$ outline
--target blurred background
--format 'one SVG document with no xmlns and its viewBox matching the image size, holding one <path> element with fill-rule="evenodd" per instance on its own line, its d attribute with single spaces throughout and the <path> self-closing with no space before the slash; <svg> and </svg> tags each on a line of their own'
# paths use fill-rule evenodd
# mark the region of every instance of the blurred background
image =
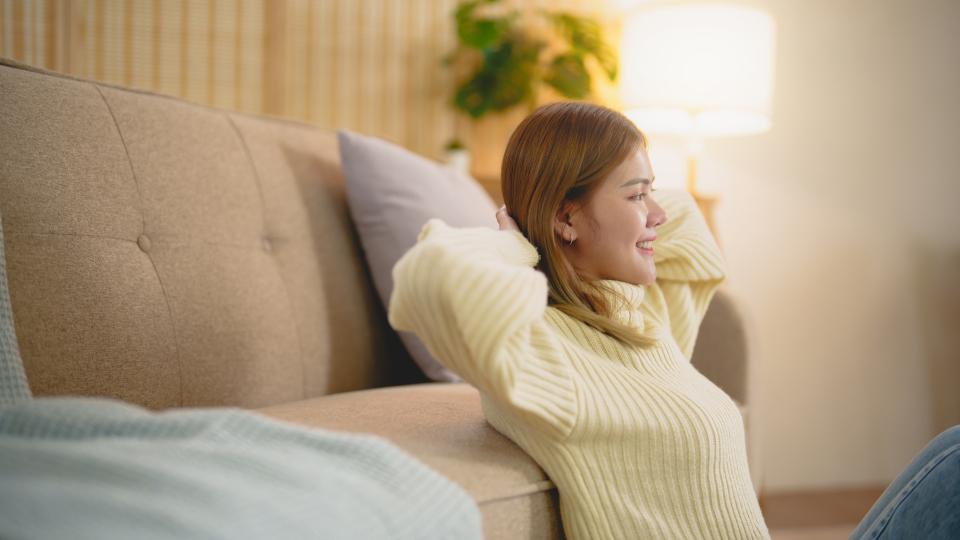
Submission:
<svg viewBox="0 0 960 540">
<path fill-rule="evenodd" d="M 729 262 L 729 286 L 741 300 L 751 333 L 751 437 L 761 466 L 765 513 L 785 499 L 835 508 L 839 501 L 857 499 L 867 506 L 933 436 L 960 421 L 960 4 L 955 0 L 742 0 L 726 3 L 765 14 L 756 46 L 746 41 L 726 75 L 754 56 L 760 70 L 733 74 L 742 87 L 691 81 L 706 106 L 721 90 L 757 98 L 745 106 L 762 121 L 737 134 L 697 131 L 699 119 L 674 131 L 650 129 L 652 162 L 661 187 L 684 187 L 695 156 L 697 188 Z M 453 161 L 457 150 L 467 150 L 470 162 L 459 161 L 498 199 L 499 159 L 512 128 L 536 105 L 573 96 L 623 110 L 652 106 L 681 90 L 666 88 L 650 93 L 658 64 L 683 67 L 688 77 L 711 69 L 673 56 L 682 46 L 651 49 L 631 41 L 654 10 L 691 5 L 682 1 L 512 0 L 479 6 L 465 15 L 458 0 L 0 0 L 0 56 L 77 76 L 164 93 L 223 108 L 286 117 L 329 128 L 346 128 L 392 141 L 433 159 Z M 497 92 L 470 78 L 480 68 L 476 45 L 496 41 L 496 26 L 468 26 L 478 20 L 509 20 L 511 11 L 538 44 L 533 58 L 553 58 L 528 87 L 524 65 L 508 65 L 523 82 Z M 681 45 L 695 38 L 678 30 L 655 40 L 680 37 Z M 552 27 L 558 14 L 571 17 Z"/>
</svg>

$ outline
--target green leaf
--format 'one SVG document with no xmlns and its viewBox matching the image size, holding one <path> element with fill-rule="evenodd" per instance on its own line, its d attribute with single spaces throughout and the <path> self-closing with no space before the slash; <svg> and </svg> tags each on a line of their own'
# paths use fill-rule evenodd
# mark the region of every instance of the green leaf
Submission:
<svg viewBox="0 0 960 540">
<path fill-rule="evenodd" d="M 566 97 L 577 99 L 582 99 L 590 95 L 591 87 L 590 76 L 586 69 L 582 57 L 574 53 L 568 53 L 555 57 L 548 67 L 543 81 Z"/>
<path fill-rule="evenodd" d="M 474 118 L 479 118 L 489 110 L 489 105 L 488 92 L 484 89 L 490 84 L 486 84 L 477 74 L 459 86 L 454 95 L 453 103 L 456 108 L 466 113 Z"/>
<path fill-rule="evenodd" d="M 558 32 L 568 41 L 573 53 L 583 56 L 588 55 L 594 57 L 611 81 L 616 80 L 618 67 L 618 60 L 616 54 L 603 38 L 603 30 L 599 23 L 593 18 L 576 16 L 568 13 L 546 14 L 553 23 Z"/>
<path fill-rule="evenodd" d="M 503 111 L 522 103 L 533 95 L 534 77 L 540 52 L 546 45 L 541 42 L 525 40 L 521 36 L 513 35 L 497 47 L 485 52 L 483 62 L 476 72 L 466 81 L 458 87 L 454 97 L 454 106 L 477 119 L 490 111 Z"/>
<path fill-rule="evenodd" d="M 457 33 L 460 40 L 465 46 L 481 49 L 490 48 L 503 39 L 512 29 L 516 16 L 516 11 L 510 13 L 505 17 L 476 18 L 474 12 L 481 4 L 490 4 L 499 2 L 499 0 L 476 0 L 459 5 L 454 15 L 456 21 Z"/>
</svg>

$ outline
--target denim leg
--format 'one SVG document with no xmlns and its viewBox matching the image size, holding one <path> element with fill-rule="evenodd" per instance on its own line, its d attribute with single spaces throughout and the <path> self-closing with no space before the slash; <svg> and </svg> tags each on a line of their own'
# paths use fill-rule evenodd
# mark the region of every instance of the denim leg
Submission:
<svg viewBox="0 0 960 540">
<path fill-rule="evenodd" d="M 960 538 L 960 424 L 946 430 L 931 441 L 911 462 L 903 472 L 891 483 L 851 535 L 850 540 L 948 539 L 955 540 Z"/>
</svg>

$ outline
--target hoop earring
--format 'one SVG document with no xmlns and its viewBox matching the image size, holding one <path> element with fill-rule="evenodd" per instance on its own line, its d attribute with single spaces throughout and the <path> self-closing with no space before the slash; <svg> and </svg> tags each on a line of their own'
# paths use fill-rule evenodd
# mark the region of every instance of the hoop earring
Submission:
<svg viewBox="0 0 960 540">
<path fill-rule="evenodd" d="M 574 243 L 575 239 L 573 238 L 572 238 L 568 240 L 568 246 L 572 247 Z"/>
</svg>

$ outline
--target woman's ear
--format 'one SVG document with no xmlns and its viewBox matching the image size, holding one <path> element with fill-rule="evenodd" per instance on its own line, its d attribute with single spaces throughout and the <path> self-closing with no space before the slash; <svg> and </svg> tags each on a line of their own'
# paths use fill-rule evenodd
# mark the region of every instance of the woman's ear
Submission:
<svg viewBox="0 0 960 540">
<path fill-rule="evenodd" d="M 554 231 L 562 243 L 571 244 L 577 239 L 577 233 L 570 215 L 577 209 L 574 203 L 568 201 L 563 203 L 555 215 L 554 222 Z"/>
</svg>

